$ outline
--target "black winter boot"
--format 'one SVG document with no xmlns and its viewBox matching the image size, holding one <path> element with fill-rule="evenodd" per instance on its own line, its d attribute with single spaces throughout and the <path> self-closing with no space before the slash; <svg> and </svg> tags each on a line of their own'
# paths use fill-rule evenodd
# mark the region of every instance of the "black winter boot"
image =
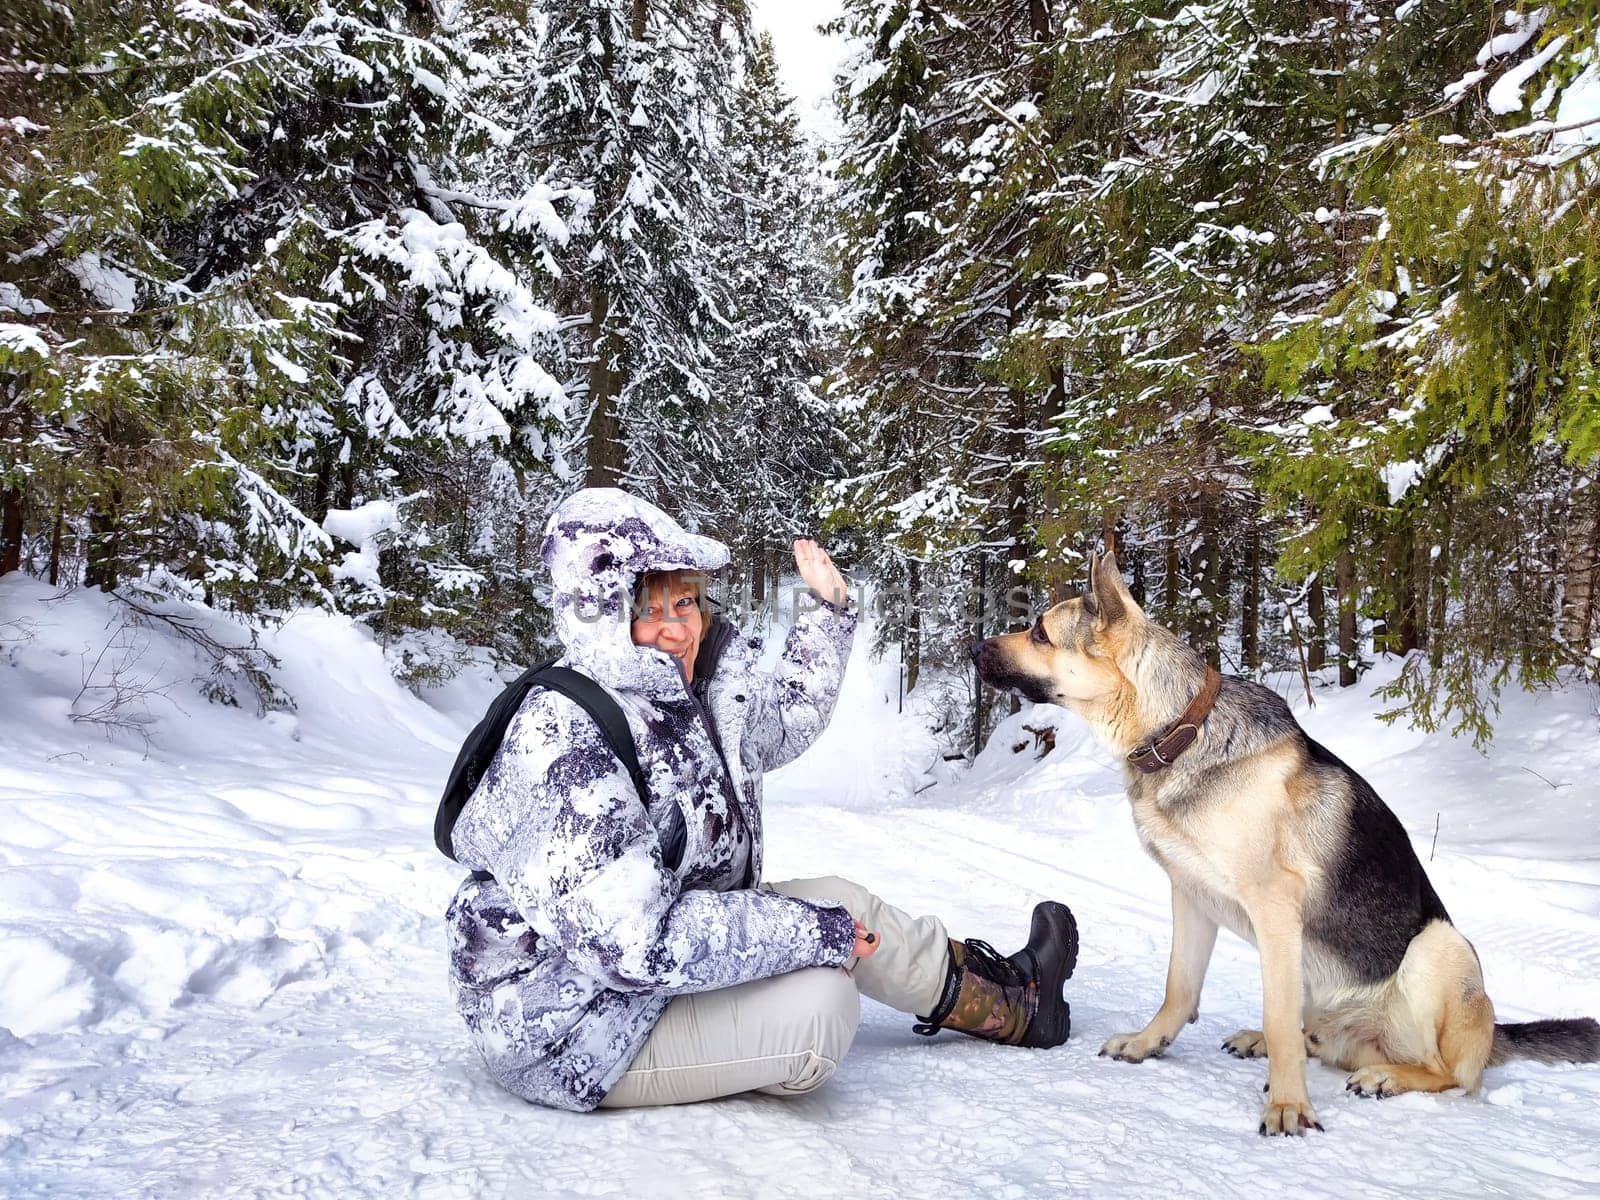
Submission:
<svg viewBox="0 0 1600 1200">
<path fill-rule="evenodd" d="M 914 1026 L 915 1031 L 930 1037 L 945 1027 L 993 1042 L 1039 1048 L 1055 1047 L 1067 1040 L 1070 1032 L 1070 1006 L 1062 997 L 1062 985 L 1075 968 L 1078 946 L 1076 922 L 1067 906 L 1048 900 L 1035 906 L 1028 945 L 1004 959 L 987 942 L 977 939 L 949 943 L 950 964 L 941 999 L 934 1012 Z"/>
</svg>

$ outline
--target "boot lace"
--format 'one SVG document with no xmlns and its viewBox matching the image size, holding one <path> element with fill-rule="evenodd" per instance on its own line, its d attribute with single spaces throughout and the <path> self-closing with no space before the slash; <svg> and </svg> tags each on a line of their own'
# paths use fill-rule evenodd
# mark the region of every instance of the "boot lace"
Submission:
<svg viewBox="0 0 1600 1200">
<path fill-rule="evenodd" d="M 1029 981 L 1024 971 L 993 948 L 991 944 L 981 939 L 972 938 L 964 940 L 962 970 L 998 984 L 1003 988 L 1026 987 Z M 938 1033 L 959 989 L 959 983 L 953 980 L 948 1000 L 929 1017 L 922 1019 L 912 1027 L 914 1033 L 931 1037 Z"/>
<path fill-rule="evenodd" d="M 986 941 L 979 939 L 967 939 L 964 944 L 965 955 L 964 965 L 979 975 L 1005 987 L 1024 986 L 1028 982 L 1024 972 L 1009 959 L 1001 955 Z"/>
</svg>

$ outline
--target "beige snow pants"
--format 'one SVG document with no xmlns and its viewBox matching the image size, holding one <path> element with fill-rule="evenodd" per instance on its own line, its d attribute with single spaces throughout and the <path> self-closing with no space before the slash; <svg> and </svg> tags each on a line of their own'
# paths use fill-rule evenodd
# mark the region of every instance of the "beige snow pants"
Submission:
<svg viewBox="0 0 1600 1200">
<path fill-rule="evenodd" d="M 688 1103 L 755 1090 L 779 1096 L 802 1095 L 821 1086 L 833 1073 L 852 1042 L 859 1020 L 859 997 L 861 993 L 903 1012 L 926 1015 L 937 1005 L 948 966 L 948 937 L 938 917 L 913 918 L 855 884 L 833 876 L 765 884 L 763 888 L 799 898 L 836 901 L 882 940 L 877 952 L 844 968 L 816 967 L 733 987 L 673 998 L 631 1066 L 602 1102 L 602 1107 L 632 1107 Z"/>
</svg>

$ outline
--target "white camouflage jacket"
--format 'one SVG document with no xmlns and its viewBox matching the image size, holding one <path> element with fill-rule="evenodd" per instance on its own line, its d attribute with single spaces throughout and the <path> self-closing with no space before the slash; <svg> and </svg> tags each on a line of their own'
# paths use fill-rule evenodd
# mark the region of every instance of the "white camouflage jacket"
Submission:
<svg viewBox="0 0 1600 1200">
<path fill-rule="evenodd" d="M 534 691 L 510 723 L 502 747 L 456 823 L 452 843 L 463 865 L 492 872 L 492 881 L 464 881 L 448 908 L 451 990 L 493 1077 L 514 1093 L 534 1102 L 580 1111 L 594 1109 L 627 1068 L 673 995 L 722 988 L 812 966 L 846 964 L 854 944 L 854 921 L 844 909 L 754 890 L 761 877 L 761 775 L 799 755 L 825 727 L 837 697 L 856 622 L 854 613 L 822 605 L 797 617 L 774 672 L 756 670 L 760 642 L 710 628 L 721 658 L 691 696 L 676 661 L 657 648 L 634 646 L 629 634 L 629 605 L 635 581 L 645 571 L 683 568 L 715 571 L 728 561 L 721 543 L 688 533 L 655 507 L 615 489 L 586 489 L 564 501 L 547 526 L 540 554 L 552 573 L 556 619 L 566 652 L 560 662 L 594 678 L 618 700 L 628 718 L 648 785 L 648 808 L 592 720 L 569 699 L 548 691 Z M 660 847 L 673 823 L 682 820 L 686 846 L 676 871 L 665 868 Z"/>
</svg>

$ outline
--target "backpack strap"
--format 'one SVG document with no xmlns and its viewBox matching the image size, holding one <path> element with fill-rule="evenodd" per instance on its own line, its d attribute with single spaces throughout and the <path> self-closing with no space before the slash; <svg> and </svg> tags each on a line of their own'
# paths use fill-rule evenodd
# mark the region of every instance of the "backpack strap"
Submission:
<svg viewBox="0 0 1600 1200">
<path fill-rule="evenodd" d="M 600 729 L 608 744 L 627 770 L 642 801 L 648 796 L 645 778 L 638 758 L 636 745 L 622 709 L 606 690 L 586 675 L 569 668 L 551 665 L 540 671 L 535 678 L 535 685 L 562 694 L 582 708 Z"/>
<path fill-rule="evenodd" d="M 642 804 L 647 804 L 648 790 L 632 733 L 621 707 L 603 687 L 579 671 L 547 663 L 533 669 L 520 678 L 515 686 L 520 693 L 517 704 L 536 686 L 561 694 L 576 704 L 595 722 L 606 742 L 628 772 Z M 686 840 L 686 829 L 681 818 L 671 824 L 661 849 L 663 860 L 669 870 L 676 870 L 681 862 Z M 493 879 L 488 871 L 473 871 L 472 878 L 479 881 Z"/>
</svg>

